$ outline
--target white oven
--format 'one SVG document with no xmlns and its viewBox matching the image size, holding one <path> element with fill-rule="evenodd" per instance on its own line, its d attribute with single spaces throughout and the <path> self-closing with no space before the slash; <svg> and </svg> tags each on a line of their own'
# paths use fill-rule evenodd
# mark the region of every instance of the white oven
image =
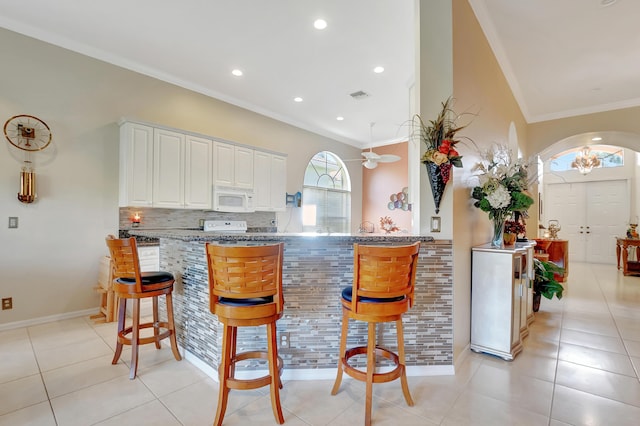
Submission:
<svg viewBox="0 0 640 426">
<path fill-rule="evenodd" d="M 252 190 L 224 187 L 218 186 L 214 186 L 213 193 L 213 210 L 221 212 L 255 212 L 254 201 L 254 193 Z"/>
</svg>

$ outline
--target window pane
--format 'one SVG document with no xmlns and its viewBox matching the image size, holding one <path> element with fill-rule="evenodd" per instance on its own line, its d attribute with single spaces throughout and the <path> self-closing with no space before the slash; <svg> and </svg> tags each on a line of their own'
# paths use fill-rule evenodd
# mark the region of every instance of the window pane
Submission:
<svg viewBox="0 0 640 426">
<path fill-rule="evenodd" d="M 350 196 L 348 176 L 341 160 L 332 153 L 324 151 L 315 155 L 307 166 L 304 178 L 303 199 L 303 232 L 332 232 L 347 233 L 350 229 Z"/>
</svg>

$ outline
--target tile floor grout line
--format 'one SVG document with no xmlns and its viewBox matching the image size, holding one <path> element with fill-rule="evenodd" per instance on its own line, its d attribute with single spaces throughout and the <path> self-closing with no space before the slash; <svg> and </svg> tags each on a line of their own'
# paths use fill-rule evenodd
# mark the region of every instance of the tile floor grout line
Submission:
<svg viewBox="0 0 640 426">
<path fill-rule="evenodd" d="M 38 371 L 39 376 L 43 386 L 49 407 L 51 411 L 55 424 L 58 425 L 58 421 L 47 387 L 39 361 L 35 349 L 30 331 L 30 327 L 26 327 L 26 332 L 29 339 L 29 342 Z"/>
</svg>

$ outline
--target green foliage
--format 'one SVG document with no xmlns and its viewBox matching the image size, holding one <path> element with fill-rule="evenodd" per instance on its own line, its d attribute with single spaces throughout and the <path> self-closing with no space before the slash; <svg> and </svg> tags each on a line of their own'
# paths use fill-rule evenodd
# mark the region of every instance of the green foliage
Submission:
<svg viewBox="0 0 640 426">
<path fill-rule="evenodd" d="M 562 298 L 564 287 L 555 279 L 554 274 L 563 274 L 565 269 L 552 262 L 539 260 L 534 258 L 534 276 L 533 291 L 543 296 L 548 299 L 552 299 L 554 295 L 559 299 Z"/>
</svg>

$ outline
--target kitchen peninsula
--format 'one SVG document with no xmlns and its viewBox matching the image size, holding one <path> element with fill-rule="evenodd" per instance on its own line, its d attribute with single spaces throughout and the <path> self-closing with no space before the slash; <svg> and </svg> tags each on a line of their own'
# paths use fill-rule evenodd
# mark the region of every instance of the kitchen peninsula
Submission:
<svg viewBox="0 0 640 426">
<path fill-rule="evenodd" d="M 352 285 L 353 257 L 353 244 L 400 245 L 421 241 L 414 307 L 404 316 L 405 348 L 409 375 L 448 374 L 453 373 L 453 325 L 452 244 L 450 240 L 434 240 L 430 237 L 401 234 L 319 234 L 264 233 L 220 234 L 193 230 L 135 230 L 130 233 L 139 237 L 158 238 L 160 242 L 160 268 L 176 275 L 176 286 L 174 292 L 174 309 L 179 345 L 204 364 L 217 369 L 221 344 L 221 325 L 209 309 L 208 275 L 204 246 L 205 242 L 244 245 L 284 242 L 283 281 L 285 304 L 284 316 L 277 322 L 278 334 L 287 333 L 289 347 L 281 347 L 280 353 L 285 365 L 285 377 L 333 377 L 337 365 L 341 319 L 340 293 L 343 287 Z M 263 333 L 249 327 L 239 331 L 238 342 L 244 342 L 240 351 L 266 348 Z M 395 324 L 388 323 L 378 327 L 380 343 L 395 348 Z M 351 324 L 350 339 L 366 341 L 367 329 Z M 238 370 L 263 368 L 259 365 L 239 365 Z"/>
</svg>

